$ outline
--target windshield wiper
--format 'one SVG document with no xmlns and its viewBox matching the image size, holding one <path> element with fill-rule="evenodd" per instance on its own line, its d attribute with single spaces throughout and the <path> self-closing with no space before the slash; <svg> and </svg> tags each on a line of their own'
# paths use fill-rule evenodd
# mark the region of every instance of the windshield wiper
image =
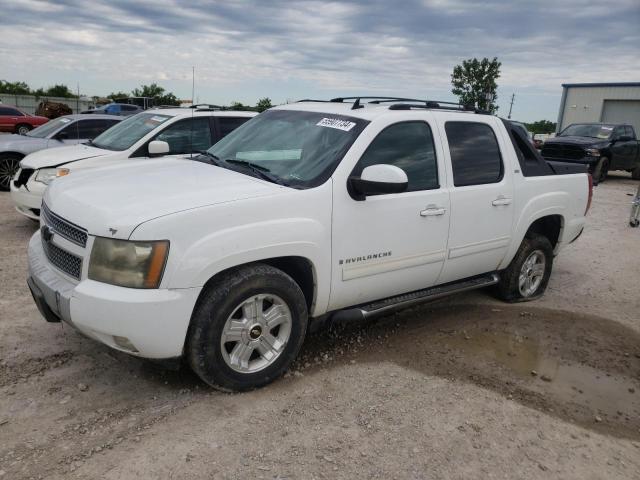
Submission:
<svg viewBox="0 0 640 480">
<path fill-rule="evenodd" d="M 220 167 L 224 166 L 221 160 L 215 155 L 205 150 L 201 150 L 196 153 L 200 154 L 191 158 L 192 160 L 211 164 Z"/>
<path fill-rule="evenodd" d="M 287 186 L 287 184 L 278 177 L 270 173 L 269 169 L 260 165 L 243 160 L 231 159 L 226 159 L 225 162 L 230 164 L 242 166 L 250 170 L 256 174 L 263 179 L 267 180 L 280 185 Z"/>
</svg>

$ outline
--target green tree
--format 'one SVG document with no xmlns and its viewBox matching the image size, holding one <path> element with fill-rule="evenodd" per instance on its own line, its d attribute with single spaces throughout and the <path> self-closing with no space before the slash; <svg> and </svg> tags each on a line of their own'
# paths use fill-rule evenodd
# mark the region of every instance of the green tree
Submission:
<svg viewBox="0 0 640 480">
<path fill-rule="evenodd" d="M 28 85 L 24 82 L 11 82 L 0 80 L 0 92 L 3 93 L 17 95 L 28 95 L 32 93 Z"/>
<path fill-rule="evenodd" d="M 529 131 L 535 134 L 547 134 L 555 132 L 556 128 L 556 123 L 546 120 L 541 120 L 530 123 L 525 123 L 525 125 Z"/>
<path fill-rule="evenodd" d="M 451 77 L 452 89 L 452 93 L 459 97 L 460 103 L 464 105 L 476 105 L 481 109 L 494 113 L 499 109 L 496 105 L 497 96 L 496 92 L 497 88 L 496 80 L 500 77 L 500 70 L 501 64 L 495 56 L 492 60 L 484 57 L 481 61 L 476 58 L 463 60 L 462 64 L 454 67 Z M 492 96 L 489 103 L 487 99 L 488 94 Z"/>
<path fill-rule="evenodd" d="M 105 97 L 112 100 L 126 98 L 131 96 L 131 94 L 126 92 L 118 91 L 120 92 L 113 92 Z"/>
<path fill-rule="evenodd" d="M 155 105 L 171 105 L 178 106 L 180 103 L 176 96 L 170 92 L 166 93 L 165 89 L 155 83 L 148 85 L 143 85 L 139 88 L 134 89 L 131 94 L 132 96 L 149 97 L 155 99 Z"/>
<path fill-rule="evenodd" d="M 256 105 L 256 111 L 261 112 L 265 111 L 273 106 L 270 99 L 271 98 L 265 97 L 260 99 L 259 100 Z"/>
<path fill-rule="evenodd" d="M 45 96 L 57 97 L 74 98 L 77 96 L 65 85 L 61 84 L 57 84 L 46 89 Z"/>
</svg>

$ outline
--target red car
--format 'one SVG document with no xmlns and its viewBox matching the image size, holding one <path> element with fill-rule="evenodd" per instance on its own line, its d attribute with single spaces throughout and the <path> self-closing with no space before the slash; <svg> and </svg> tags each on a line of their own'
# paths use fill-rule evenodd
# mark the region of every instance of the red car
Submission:
<svg viewBox="0 0 640 480">
<path fill-rule="evenodd" d="M 49 121 L 49 119 L 45 117 L 32 115 L 26 113 L 14 107 L 0 105 L 0 132 L 9 132 L 24 135 L 32 129 Z"/>
</svg>

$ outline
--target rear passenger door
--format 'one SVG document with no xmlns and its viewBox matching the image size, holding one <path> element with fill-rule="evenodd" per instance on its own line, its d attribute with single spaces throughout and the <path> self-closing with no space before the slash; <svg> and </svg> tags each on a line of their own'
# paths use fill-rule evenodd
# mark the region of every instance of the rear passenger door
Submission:
<svg viewBox="0 0 640 480">
<path fill-rule="evenodd" d="M 449 182 L 452 186 L 450 194 L 451 204 L 451 217 L 447 257 L 439 283 L 445 283 L 496 270 L 504 257 L 512 239 L 512 229 L 514 214 L 514 197 L 512 175 L 512 166 L 502 153 L 507 151 L 496 124 L 497 120 L 492 117 L 479 116 L 470 121 L 440 121 L 440 128 L 446 140 L 451 167 Z"/>
</svg>

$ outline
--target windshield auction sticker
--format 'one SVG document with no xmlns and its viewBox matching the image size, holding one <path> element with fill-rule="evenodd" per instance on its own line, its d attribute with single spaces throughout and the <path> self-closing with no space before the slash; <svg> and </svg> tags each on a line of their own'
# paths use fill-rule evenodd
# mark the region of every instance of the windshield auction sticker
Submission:
<svg viewBox="0 0 640 480">
<path fill-rule="evenodd" d="M 352 122 L 344 120 L 328 118 L 324 118 L 315 125 L 320 126 L 333 128 L 349 132 L 356 124 Z"/>
</svg>

